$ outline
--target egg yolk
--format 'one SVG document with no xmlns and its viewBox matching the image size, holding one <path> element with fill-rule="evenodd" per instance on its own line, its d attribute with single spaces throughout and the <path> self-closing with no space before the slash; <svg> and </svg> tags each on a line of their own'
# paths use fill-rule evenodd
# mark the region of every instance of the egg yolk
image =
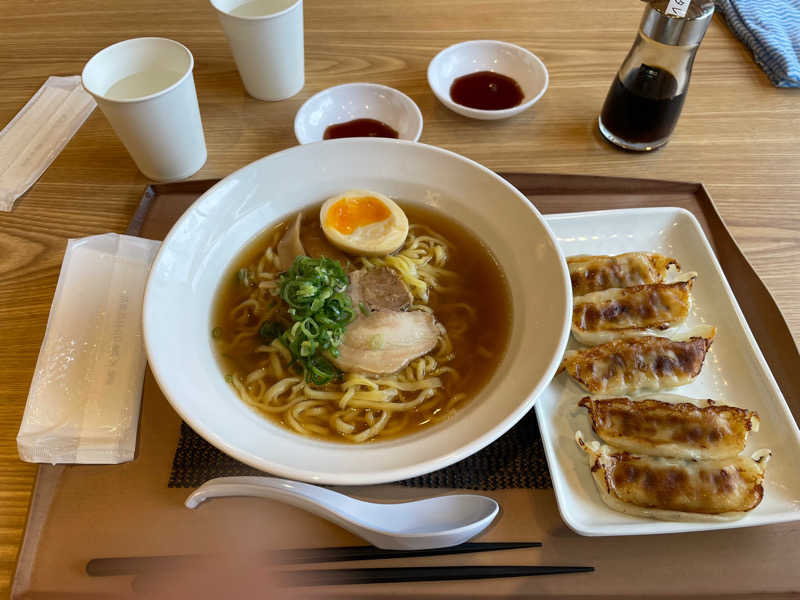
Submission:
<svg viewBox="0 0 800 600">
<path fill-rule="evenodd" d="M 326 216 L 326 225 L 344 235 L 350 235 L 359 227 L 383 221 L 391 216 L 391 211 L 382 201 L 374 197 L 368 196 L 364 197 L 358 197 L 342 198 L 330 206 Z"/>
</svg>

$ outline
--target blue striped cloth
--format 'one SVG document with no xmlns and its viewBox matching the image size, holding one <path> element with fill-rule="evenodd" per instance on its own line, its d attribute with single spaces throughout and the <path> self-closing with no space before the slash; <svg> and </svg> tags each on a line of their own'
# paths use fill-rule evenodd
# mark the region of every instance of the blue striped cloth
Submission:
<svg viewBox="0 0 800 600">
<path fill-rule="evenodd" d="M 756 62 L 765 72 L 774 85 L 780 87 L 800 87 L 800 0 L 715 0 L 716 7 L 723 13 L 728 24 L 738 38 L 753 52 Z"/>
</svg>

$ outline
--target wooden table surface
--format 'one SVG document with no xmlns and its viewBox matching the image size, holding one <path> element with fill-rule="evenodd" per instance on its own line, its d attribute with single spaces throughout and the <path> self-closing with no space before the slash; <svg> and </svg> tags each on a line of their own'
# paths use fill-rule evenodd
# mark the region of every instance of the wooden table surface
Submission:
<svg viewBox="0 0 800 600">
<path fill-rule="evenodd" d="M 800 334 L 800 150 L 800 91 L 774 88 L 718 15 L 714 18 L 696 60 L 690 92 L 673 139 L 663 150 L 642 155 L 619 152 L 600 139 L 595 120 L 612 78 L 634 38 L 643 5 L 635 0 L 559 3 L 541 0 L 384 0 L 380 2 L 305 0 L 306 86 L 296 97 L 277 103 L 261 102 L 246 96 L 213 9 L 205 1 L 118 0 L 4 0 L 0 34 L 0 127 L 8 122 L 49 75 L 79 74 L 85 61 L 101 48 L 122 39 L 158 35 L 182 41 L 195 55 L 195 77 L 209 152 L 208 162 L 194 178 L 221 177 L 258 158 L 295 144 L 292 126 L 294 112 L 313 93 L 341 82 L 372 81 L 404 90 L 419 106 L 426 121 L 421 141 L 453 150 L 496 170 L 611 175 L 705 182 L 731 231 L 783 309 L 796 340 Z M 24 526 L 36 466 L 18 461 L 15 439 L 44 330 L 67 238 L 124 230 L 148 181 L 140 174 L 98 109 L 29 193 L 18 201 L 12 213 L 0 213 L 0 595 L 7 595 Z M 535 51 L 550 70 L 550 88 L 534 108 L 513 119 L 497 122 L 472 121 L 458 116 L 439 104 L 426 84 L 426 65 L 439 49 L 461 40 L 490 38 L 514 42 Z"/>
</svg>

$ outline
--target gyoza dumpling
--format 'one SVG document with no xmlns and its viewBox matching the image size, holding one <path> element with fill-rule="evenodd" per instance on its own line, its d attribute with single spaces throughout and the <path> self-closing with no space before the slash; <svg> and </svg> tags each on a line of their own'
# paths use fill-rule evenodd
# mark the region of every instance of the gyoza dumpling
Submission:
<svg viewBox="0 0 800 600">
<path fill-rule="evenodd" d="M 670 266 L 680 270 L 678 262 L 673 258 L 650 252 L 630 252 L 614 256 L 598 255 L 579 255 L 567 257 L 567 261 L 574 295 L 578 296 L 597 291 L 613 288 L 619 288 L 652 283 L 659 283 L 664 281 Z"/>
<path fill-rule="evenodd" d="M 594 347 L 566 352 L 562 365 L 568 374 L 587 391 L 594 394 L 637 394 L 644 391 L 655 391 L 691 383 L 700 373 L 707 353 L 715 337 L 715 327 L 703 326 L 686 333 L 683 342 L 657 336 L 645 336 L 616 340 Z"/>
<path fill-rule="evenodd" d="M 699 461 L 638 455 L 622 452 L 596 442 L 587 444 L 579 431 L 575 435 L 578 445 L 587 453 L 590 470 L 603 501 L 614 510 L 634 516 L 674 521 L 728 521 L 741 518 L 760 504 L 764 494 L 763 485 L 766 464 L 772 453 L 768 450 L 758 450 L 751 458 L 739 456 L 727 459 Z"/>
<path fill-rule="evenodd" d="M 649 284 L 625 288 L 613 288 L 576 297 L 574 301 L 572 320 L 572 334 L 578 342 L 585 345 L 597 345 L 616 339 L 645 335 L 656 335 L 674 337 L 689 315 L 691 304 L 691 290 L 697 274 L 692 272 L 680 276 L 676 282 Z"/>
<path fill-rule="evenodd" d="M 693 459 L 718 459 L 736 456 L 744 449 L 750 431 L 757 431 L 759 426 L 758 414 L 751 410 L 718 404 L 711 400 L 699 400 L 671 394 L 658 394 L 635 399 L 625 397 L 611 398 L 594 398 L 586 396 L 578 404 L 588 410 L 593 430 L 606 443 L 625 451 L 660 456 Z"/>
</svg>

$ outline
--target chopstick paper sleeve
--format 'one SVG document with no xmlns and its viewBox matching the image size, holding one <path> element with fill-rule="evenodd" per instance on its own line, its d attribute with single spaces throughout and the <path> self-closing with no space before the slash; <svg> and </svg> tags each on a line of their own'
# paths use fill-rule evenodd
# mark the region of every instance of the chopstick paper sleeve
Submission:
<svg viewBox="0 0 800 600">
<path fill-rule="evenodd" d="M 96 102 L 83 88 L 79 76 L 61 77 L 52 76 L 48 79 L 25 105 L 0 132 L 0 211 L 11 211 L 16 200 L 32 186 L 58 155 L 95 108 Z"/>
</svg>

